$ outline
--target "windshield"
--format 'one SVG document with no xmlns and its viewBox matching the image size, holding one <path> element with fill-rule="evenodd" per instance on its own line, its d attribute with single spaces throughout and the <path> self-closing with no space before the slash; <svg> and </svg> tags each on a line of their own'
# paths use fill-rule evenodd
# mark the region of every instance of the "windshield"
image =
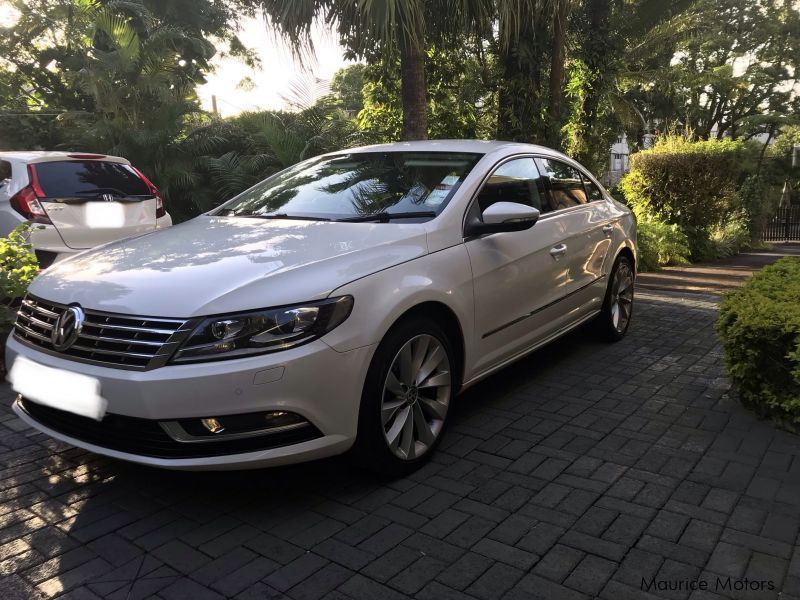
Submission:
<svg viewBox="0 0 800 600">
<path fill-rule="evenodd" d="M 413 212 L 440 213 L 456 189 L 482 155 L 469 153 L 425 152 L 371 152 L 334 155 L 302 162 L 252 187 L 218 209 L 214 214 L 252 217 L 274 215 L 328 219 L 345 219 L 383 213 L 395 214 Z"/>
</svg>

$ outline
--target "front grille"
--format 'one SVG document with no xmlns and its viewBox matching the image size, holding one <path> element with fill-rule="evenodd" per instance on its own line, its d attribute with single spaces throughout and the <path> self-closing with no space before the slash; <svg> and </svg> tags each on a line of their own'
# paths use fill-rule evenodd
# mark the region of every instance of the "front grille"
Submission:
<svg viewBox="0 0 800 600">
<path fill-rule="evenodd" d="M 65 350 L 57 352 L 51 341 L 52 326 L 58 318 L 69 306 L 47 301 L 28 295 L 22 302 L 18 312 L 15 327 L 15 338 L 40 350 L 76 360 L 128 369 L 143 370 L 164 366 L 178 346 L 191 332 L 196 322 L 192 320 L 131 316 L 84 309 L 85 317 L 81 333 L 73 344 Z"/>
<path fill-rule="evenodd" d="M 201 443 L 188 443 L 175 441 L 163 430 L 158 421 L 112 414 L 108 414 L 99 422 L 92 419 L 38 404 L 19 397 L 16 404 L 34 420 L 52 430 L 76 439 L 105 448 L 127 453 L 158 458 L 195 458 L 228 455 L 286 446 L 312 440 L 322 436 L 319 430 L 309 423 L 306 427 L 249 438 Z"/>
</svg>

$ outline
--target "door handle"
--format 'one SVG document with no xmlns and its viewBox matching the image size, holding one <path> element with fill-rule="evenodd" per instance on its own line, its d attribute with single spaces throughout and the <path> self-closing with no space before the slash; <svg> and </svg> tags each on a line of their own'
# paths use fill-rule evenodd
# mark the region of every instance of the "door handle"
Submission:
<svg viewBox="0 0 800 600">
<path fill-rule="evenodd" d="M 603 233 L 608 236 L 612 233 L 614 229 L 614 225 L 612 224 L 607 224 L 602 227 L 602 229 Z"/>
<path fill-rule="evenodd" d="M 559 245 L 552 247 L 549 252 L 552 257 L 557 258 L 566 253 L 567 249 L 566 244 L 559 244 Z"/>
</svg>

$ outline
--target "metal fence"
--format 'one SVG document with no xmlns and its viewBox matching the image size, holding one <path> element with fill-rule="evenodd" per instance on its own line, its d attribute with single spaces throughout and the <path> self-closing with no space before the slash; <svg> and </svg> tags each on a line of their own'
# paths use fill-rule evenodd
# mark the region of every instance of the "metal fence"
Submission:
<svg viewBox="0 0 800 600">
<path fill-rule="evenodd" d="M 766 224 L 764 228 L 762 237 L 763 241 L 800 241 L 800 206 L 779 207 L 776 213 Z"/>
</svg>

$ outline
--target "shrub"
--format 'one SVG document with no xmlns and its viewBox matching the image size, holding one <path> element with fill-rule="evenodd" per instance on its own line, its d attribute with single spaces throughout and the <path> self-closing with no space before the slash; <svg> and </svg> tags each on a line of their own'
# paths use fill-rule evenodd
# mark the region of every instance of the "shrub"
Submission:
<svg viewBox="0 0 800 600">
<path fill-rule="evenodd" d="M 28 222 L 18 226 L 5 238 L 0 238 L 0 331 L 6 330 L 13 323 L 15 310 L 11 309 L 11 305 L 14 300 L 24 295 L 30 282 L 38 272 L 38 264 L 27 237 L 29 226 Z"/>
<path fill-rule="evenodd" d="M 784 258 L 753 275 L 741 289 L 726 294 L 720 306 L 720 315 L 716 327 L 724 348 L 726 368 L 731 379 L 737 386 L 743 403 L 763 415 L 769 415 L 779 420 L 787 420 L 793 424 L 800 423 L 800 301 L 800 258 Z"/>
<path fill-rule="evenodd" d="M 640 220 L 649 216 L 679 226 L 687 236 L 693 260 L 708 258 L 714 247 L 711 241 L 713 231 L 724 223 L 729 215 L 739 207 L 738 186 L 749 168 L 750 152 L 745 142 L 728 140 L 711 140 L 694 142 L 682 136 L 669 135 L 663 138 L 652 148 L 634 154 L 631 158 L 631 169 L 619 183 L 629 205 Z"/>
<path fill-rule="evenodd" d="M 744 249 L 751 246 L 751 235 L 748 216 L 743 210 L 729 215 L 728 219 L 720 226 L 716 228 L 712 235 L 714 257 L 718 258 L 722 258 L 736 255 Z"/>
<path fill-rule="evenodd" d="M 690 254 L 687 237 L 676 224 L 671 225 L 651 217 L 645 217 L 637 222 L 637 243 L 639 251 L 639 269 L 645 271 L 656 271 L 660 266 L 686 264 Z"/>
</svg>

